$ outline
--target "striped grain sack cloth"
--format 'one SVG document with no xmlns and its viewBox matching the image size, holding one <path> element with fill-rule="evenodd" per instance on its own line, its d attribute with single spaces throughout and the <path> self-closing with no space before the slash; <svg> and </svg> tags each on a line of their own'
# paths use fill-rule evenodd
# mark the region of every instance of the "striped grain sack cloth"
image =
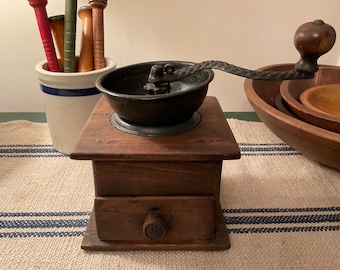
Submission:
<svg viewBox="0 0 340 270">
<path fill-rule="evenodd" d="M 221 205 L 223 209 L 227 229 L 230 233 L 231 249 L 215 252 L 193 251 L 178 251 L 98 252 L 81 250 L 80 246 L 93 204 L 94 192 L 91 162 L 73 160 L 53 149 L 47 124 L 24 121 L 13 121 L 0 124 L 0 198 L 1 202 L 0 217 L 0 269 L 180 269 L 340 269 L 340 172 L 312 161 L 282 142 L 265 127 L 263 123 L 259 123 L 227 119 L 241 150 L 241 160 L 224 161 L 221 185 Z"/>
</svg>

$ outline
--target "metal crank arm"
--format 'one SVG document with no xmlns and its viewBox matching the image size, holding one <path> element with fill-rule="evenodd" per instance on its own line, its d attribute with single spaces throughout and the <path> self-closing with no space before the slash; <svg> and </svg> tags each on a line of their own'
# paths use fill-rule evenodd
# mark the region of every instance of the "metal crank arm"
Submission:
<svg viewBox="0 0 340 270">
<path fill-rule="evenodd" d="M 177 81 L 204 69 L 216 69 L 239 76 L 256 80 L 267 80 L 271 81 L 276 80 L 280 81 L 283 80 L 310 79 L 314 77 L 314 73 L 318 71 L 318 66 L 317 61 L 319 57 L 329 51 L 335 43 L 336 35 L 334 28 L 320 20 L 315 21 L 303 24 L 297 30 L 294 37 L 294 44 L 301 56 L 300 60 L 295 65 L 295 69 L 281 72 L 277 71 L 256 71 L 243 68 L 221 61 L 205 61 L 176 70 L 172 66 L 168 64 L 164 66 L 159 65 L 155 65 L 151 67 L 150 73 L 148 78 L 148 82 L 144 87 L 147 94 L 162 94 L 170 91 L 170 82 Z"/>
</svg>

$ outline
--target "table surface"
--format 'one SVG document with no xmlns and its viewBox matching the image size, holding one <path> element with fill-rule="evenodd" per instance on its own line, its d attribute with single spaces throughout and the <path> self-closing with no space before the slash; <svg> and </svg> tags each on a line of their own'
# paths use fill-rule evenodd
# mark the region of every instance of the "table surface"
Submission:
<svg viewBox="0 0 340 270">
<path fill-rule="evenodd" d="M 116 267 L 122 269 L 185 269 L 299 269 L 340 269 L 340 192 L 339 171 L 321 165 L 309 159 L 285 144 L 261 123 L 228 119 L 229 124 L 240 147 L 242 159 L 226 161 L 222 169 L 221 196 L 220 200 L 231 242 L 231 247 L 228 251 L 214 252 L 115 252 L 102 253 L 84 252 L 80 247 L 83 235 L 93 204 L 93 175 L 91 162 L 71 160 L 68 156 L 60 154 L 53 149 L 48 128 L 45 124 L 13 121 L 1 125 L 0 142 L 0 176 L 1 182 L 0 195 L 2 200 L 0 221 L 3 225 L 0 231 L 1 241 L 1 261 L 2 269 L 108 269 Z M 197 166 L 197 172 L 205 173 L 205 170 Z"/>
</svg>

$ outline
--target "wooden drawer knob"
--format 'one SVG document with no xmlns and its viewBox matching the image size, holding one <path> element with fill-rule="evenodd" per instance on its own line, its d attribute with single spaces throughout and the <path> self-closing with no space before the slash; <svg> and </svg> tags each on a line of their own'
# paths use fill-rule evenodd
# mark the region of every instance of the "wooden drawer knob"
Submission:
<svg viewBox="0 0 340 270">
<path fill-rule="evenodd" d="M 144 236 L 150 240 L 161 240 L 166 234 L 166 224 L 164 220 L 161 215 L 159 208 L 155 209 L 156 208 L 149 210 L 145 218 L 143 226 L 143 232 Z"/>
</svg>

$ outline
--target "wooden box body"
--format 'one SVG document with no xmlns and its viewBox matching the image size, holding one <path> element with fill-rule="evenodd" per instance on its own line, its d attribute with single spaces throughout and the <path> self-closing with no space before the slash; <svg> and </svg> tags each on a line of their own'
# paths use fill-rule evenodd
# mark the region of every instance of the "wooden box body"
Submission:
<svg viewBox="0 0 340 270">
<path fill-rule="evenodd" d="M 219 202 L 222 161 L 229 159 L 236 159 L 240 157 L 239 149 L 216 98 L 207 97 L 199 111 L 202 117 L 201 123 L 194 129 L 174 136 L 144 137 L 125 133 L 112 126 L 109 119 L 112 111 L 105 99 L 101 99 L 98 104 L 85 127 L 71 158 L 92 160 L 95 189 L 94 208 L 82 244 L 82 248 L 98 250 L 137 250 L 141 249 L 158 250 L 217 250 L 229 248 L 229 241 Z M 145 231 L 148 215 L 156 209 L 165 233 L 161 238 L 153 239 L 149 238 Z"/>
</svg>

